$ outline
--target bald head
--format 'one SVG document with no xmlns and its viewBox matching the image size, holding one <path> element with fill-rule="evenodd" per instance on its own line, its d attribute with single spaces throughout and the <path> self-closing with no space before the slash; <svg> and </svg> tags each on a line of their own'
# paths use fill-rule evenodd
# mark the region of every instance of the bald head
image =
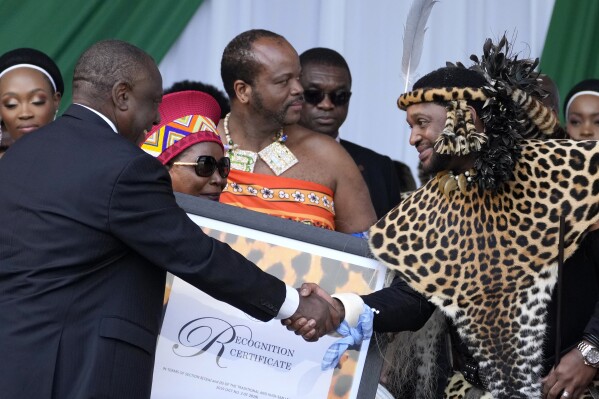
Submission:
<svg viewBox="0 0 599 399">
<path fill-rule="evenodd" d="M 131 84 L 142 76 L 154 73 L 157 68 L 153 59 L 145 52 L 136 46 L 120 40 L 105 40 L 94 44 L 81 55 L 75 67 L 73 79 L 73 97 L 75 102 L 87 102 L 97 99 L 108 99 L 115 84 L 119 82 L 125 82 Z"/>
<path fill-rule="evenodd" d="M 114 123 L 118 133 L 133 142 L 138 143 L 142 141 L 147 131 L 160 122 L 158 107 L 162 98 L 162 81 L 160 73 L 153 59 L 142 50 L 126 42 L 115 40 L 107 40 L 96 43 L 82 54 L 75 67 L 73 82 L 73 101 L 91 108 L 101 113 Z"/>
</svg>

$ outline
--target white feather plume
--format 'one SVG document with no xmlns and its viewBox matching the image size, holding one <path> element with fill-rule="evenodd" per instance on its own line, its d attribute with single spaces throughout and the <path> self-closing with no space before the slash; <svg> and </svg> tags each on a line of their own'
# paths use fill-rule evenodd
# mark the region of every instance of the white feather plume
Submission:
<svg viewBox="0 0 599 399">
<path fill-rule="evenodd" d="M 412 73 L 418 66 L 422 53 L 424 36 L 427 29 L 426 24 L 431 12 L 433 6 L 438 0 L 413 0 L 412 4 L 408 13 L 404 30 L 403 45 L 402 70 L 405 80 L 405 87 L 404 92 L 408 91 L 409 80 Z"/>
</svg>

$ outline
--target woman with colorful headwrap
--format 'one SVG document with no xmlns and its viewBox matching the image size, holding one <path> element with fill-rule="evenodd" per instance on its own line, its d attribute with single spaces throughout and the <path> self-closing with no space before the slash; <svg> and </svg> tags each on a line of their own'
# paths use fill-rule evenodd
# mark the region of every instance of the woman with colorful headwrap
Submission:
<svg viewBox="0 0 599 399">
<path fill-rule="evenodd" d="M 52 121 L 55 117 L 59 107 L 62 94 L 64 90 L 64 84 L 59 68 L 51 58 L 43 52 L 29 48 L 20 48 L 7 52 L 0 57 L 0 158 L 12 142 L 27 134 Z"/>
<path fill-rule="evenodd" d="M 221 193 L 227 183 L 227 179 L 230 169 L 230 159 L 224 156 L 224 147 L 216 129 L 215 121 L 219 121 L 221 111 L 218 102 L 211 96 L 206 93 L 194 90 L 165 94 L 159 107 L 161 123 L 155 126 L 147 135 L 141 146 L 143 150 L 157 158 L 168 170 L 172 181 L 173 191 L 191 195 L 215 201 L 219 201 Z M 170 293 L 173 277 L 169 272 L 165 289 L 164 303 L 166 306 Z"/>
<path fill-rule="evenodd" d="M 226 184 L 230 168 L 230 159 L 224 156 L 224 148 L 220 138 L 216 131 L 215 121 L 219 120 L 220 108 L 216 100 L 208 94 L 197 91 L 183 91 L 165 95 L 159 109 L 161 117 L 161 123 L 153 128 L 147 135 L 142 147 L 145 151 L 154 156 L 168 168 L 171 177 L 174 191 L 218 201 L 221 193 Z"/>
</svg>

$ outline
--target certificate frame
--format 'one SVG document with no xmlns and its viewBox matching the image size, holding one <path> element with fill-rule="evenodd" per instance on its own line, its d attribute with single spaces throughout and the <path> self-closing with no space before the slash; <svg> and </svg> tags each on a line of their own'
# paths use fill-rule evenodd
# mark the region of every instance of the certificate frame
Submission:
<svg viewBox="0 0 599 399">
<path fill-rule="evenodd" d="M 185 210 L 192 219 L 196 216 L 213 220 L 272 235 L 342 252 L 371 260 L 372 256 L 365 240 L 346 234 L 314 227 L 272 216 L 179 193 L 175 193 L 176 199 L 180 207 Z M 363 367 L 361 371 L 358 390 L 355 397 L 362 398 L 375 398 L 382 366 L 385 340 L 375 334 L 370 341 Z M 202 228 L 202 225 L 196 221 Z"/>
</svg>

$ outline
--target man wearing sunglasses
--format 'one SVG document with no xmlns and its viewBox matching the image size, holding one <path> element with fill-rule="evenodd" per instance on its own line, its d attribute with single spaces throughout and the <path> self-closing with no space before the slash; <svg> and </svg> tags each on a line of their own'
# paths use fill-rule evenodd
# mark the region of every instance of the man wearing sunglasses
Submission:
<svg viewBox="0 0 599 399">
<path fill-rule="evenodd" d="M 301 112 L 300 125 L 317 132 L 325 134 L 333 138 L 337 139 L 357 164 L 368 187 L 377 218 L 381 218 L 396 205 L 400 202 L 400 192 L 415 189 L 410 185 L 406 187 L 413 178 L 408 168 L 408 182 L 401 184 L 392 161 L 388 156 L 382 155 L 374 151 L 343 139 L 339 138 L 339 130 L 348 115 L 352 80 L 348 64 L 341 54 L 332 49 L 318 47 L 307 50 L 299 56 L 302 68 L 301 83 L 304 89 L 304 98 L 305 102 Z"/>
</svg>

